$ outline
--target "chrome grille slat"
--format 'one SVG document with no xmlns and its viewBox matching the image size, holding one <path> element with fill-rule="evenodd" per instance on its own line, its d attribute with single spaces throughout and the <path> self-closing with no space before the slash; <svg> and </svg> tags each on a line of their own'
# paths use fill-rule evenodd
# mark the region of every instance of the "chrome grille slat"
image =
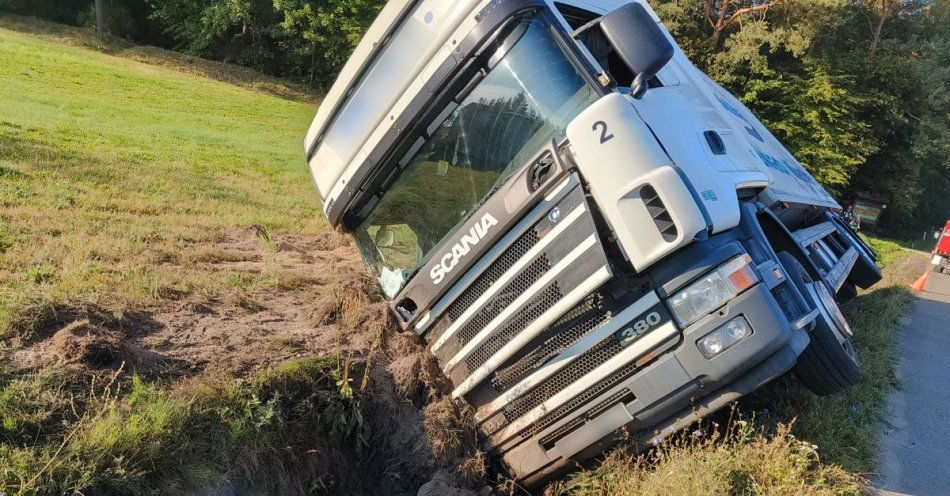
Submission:
<svg viewBox="0 0 950 496">
<path fill-rule="evenodd" d="M 552 396 L 557 392 L 575 382 L 602 363 L 623 350 L 623 345 L 611 336 L 602 341 L 581 355 L 570 364 L 560 370 L 530 392 L 520 397 L 505 407 L 504 411 L 507 418 L 518 418 Z"/>
<path fill-rule="evenodd" d="M 579 224 L 586 224 L 590 218 L 588 210 L 580 190 L 576 190 L 560 203 L 574 207 L 557 222 L 547 222 L 555 225 L 551 228 L 539 232 L 539 227 L 545 227 L 545 221 L 540 222 L 533 230 L 541 239 L 512 264 L 504 267 L 504 273 L 480 295 L 476 298 L 475 302 L 465 309 L 458 318 L 447 324 L 447 318 L 443 317 L 438 325 L 448 327 L 433 341 L 432 350 L 438 353 L 442 347 L 453 338 L 458 339 L 458 331 L 470 321 L 485 305 L 489 304 L 506 285 L 513 279 L 517 278 L 523 271 L 536 257 L 549 251 L 558 252 L 563 252 L 565 248 L 562 242 L 551 245 L 555 240 L 560 240 L 562 235 L 566 232 L 573 232 Z M 589 229 L 593 234 L 593 225 Z"/>
<path fill-rule="evenodd" d="M 563 287 L 570 288 L 572 293 L 584 279 L 606 265 L 605 257 L 595 258 L 596 252 L 601 249 L 597 242 L 596 235 L 592 233 L 559 261 L 530 287 L 523 292 L 509 305 L 494 318 L 491 323 L 484 327 L 456 353 L 447 362 L 444 369 L 447 373 L 457 367 L 473 353 L 497 336 L 500 330 L 504 330 L 510 318 L 515 318 L 541 293 L 547 291 L 552 284 L 563 283 Z M 561 301 L 559 296 L 555 301 L 549 301 L 551 309 Z M 506 335 L 508 339 L 503 339 L 502 347 L 510 342 L 511 335 Z M 537 319 L 548 313 L 538 312 Z M 552 321 L 561 315 L 554 315 Z M 586 296 L 585 292 L 578 300 Z M 483 356 L 483 361 L 487 361 L 487 357 Z"/>
<path fill-rule="evenodd" d="M 535 435 L 565 416 L 576 410 L 601 393 L 608 390 L 615 385 L 634 374 L 639 368 L 636 363 L 628 363 L 603 380 L 586 389 L 566 403 L 535 421 L 525 430 L 521 434 L 521 438 L 529 438 Z"/>
<path fill-rule="evenodd" d="M 516 334 L 523 331 L 532 322 L 537 319 L 564 296 L 555 281 L 541 293 L 536 296 L 498 332 L 494 334 L 482 345 L 466 358 L 463 378 L 475 370 L 510 340 Z"/>
<path fill-rule="evenodd" d="M 483 273 L 479 276 L 445 312 L 445 318 L 451 321 L 457 320 L 465 310 L 472 306 L 478 298 L 506 272 L 513 264 L 530 250 L 540 239 L 535 231 L 531 230 L 525 233 L 507 250 Z"/>
<path fill-rule="evenodd" d="M 488 325 L 498 313 L 512 303 L 520 294 L 534 283 L 551 268 L 551 263 L 543 253 L 538 259 L 528 265 L 525 270 L 501 290 L 499 296 L 484 307 L 458 331 L 458 343 L 460 347 L 474 338 L 478 331 Z"/>
<path fill-rule="evenodd" d="M 550 449 L 558 439 L 562 438 L 612 406 L 621 402 L 628 403 L 636 398 L 628 388 L 622 388 L 578 416 L 541 438 L 538 442 L 546 449 Z M 546 422 L 545 427 L 550 424 Z M 537 430 L 543 430 L 543 427 Z"/>
<path fill-rule="evenodd" d="M 492 386 L 499 392 L 503 392 L 516 384 L 539 367 L 555 357 L 583 336 L 602 325 L 610 319 L 611 313 L 604 305 L 604 295 L 595 292 L 578 305 L 542 334 L 543 342 L 538 346 L 513 363 L 497 371 L 492 379 Z"/>
</svg>

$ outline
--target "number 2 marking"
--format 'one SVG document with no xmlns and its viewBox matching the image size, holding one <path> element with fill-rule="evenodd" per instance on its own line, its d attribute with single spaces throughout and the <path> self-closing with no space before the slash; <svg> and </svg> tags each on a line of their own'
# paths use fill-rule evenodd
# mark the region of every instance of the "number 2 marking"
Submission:
<svg viewBox="0 0 950 496">
<path fill-rule="evenodd" d="M 592 130 L 596 131 L 600 130 L 600 144 L 604 144 L 614 138 L 614 134 L 608 134 L 608 129 L 607 124 L 603 121 L 598 121 L 593 124 Z"/>
</svg>

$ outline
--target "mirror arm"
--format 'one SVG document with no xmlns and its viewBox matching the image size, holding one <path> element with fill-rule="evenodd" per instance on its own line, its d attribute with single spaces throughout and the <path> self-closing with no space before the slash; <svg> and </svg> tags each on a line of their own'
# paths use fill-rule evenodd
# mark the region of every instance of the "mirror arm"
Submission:
<svg viewBox="0 0 950 496">
<path fill-rule="evenodd" d="M 603 16 L 591 20 L 582 26 L 581 26 L 575 30 L 571 33 L 571 38 L 579 41 L 581 37 L 594 27 L 598 26 L 602 22 Z"/>
<path fill-rule="evenodd" d="M 641 71 L 635 78 L 631 86 L 631 96 L 636 99 L 642 99 L 648 88 L 648 81 L 654 76 Z"/>
</svg>

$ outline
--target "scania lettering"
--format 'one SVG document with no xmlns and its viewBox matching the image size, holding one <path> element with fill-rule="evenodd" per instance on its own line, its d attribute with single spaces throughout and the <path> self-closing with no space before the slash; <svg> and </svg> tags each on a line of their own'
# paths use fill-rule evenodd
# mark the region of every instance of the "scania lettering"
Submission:
<svg viewBox="0 0 950 496">
<path fill-rule="evenodd" d="M 360 43 L 319 108 L 305 139 L 306 159 L 328 220 L 350 233 L 401 325 L 424 341 L 453 386 L 452 397 L 472 407 L 485 451 L 495 467 L 527 487 L 537 486 L 598 455 L 622 439 L 643 448 L 791 370 L 816 394 L 837 394 L 862 379 L 850 328 L 837 305 L 882 278 L 873 253 L 838 215 L 841 207 L 740 101 L 696 68 L 687 58 L 646 2 L 613 0 L 389 0 Z"/>
<path fill-rule="evenodd" d="M 446 273 L 451 272 L 458 263 L 461 258 L 468 254 L 472 247 L 478 244 L 485 236 L 491 227 L 497 225 L 497 220 L 490 213 L 486 213 L 482 218 L 480 223 L 475 224 L 470 230 L 468 234 L 463 236 L 460 241 L 453 246 L 450 252 L 441 257 L 441 263 L 433 267 L 430 273 L 433 283 L 437 285 L 441 283 L 444 278 Z"/>
</svg>

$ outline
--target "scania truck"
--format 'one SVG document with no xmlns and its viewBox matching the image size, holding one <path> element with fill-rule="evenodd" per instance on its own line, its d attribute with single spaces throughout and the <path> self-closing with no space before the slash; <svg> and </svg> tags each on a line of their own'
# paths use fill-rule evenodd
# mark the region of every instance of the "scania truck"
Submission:
<svg viewBox="0 0 950 496">
<path fill-rule="evenodd" d="M 838 393 L 862 379 L 851 330 L 838 305 L 882 278 L 871 249 L 839 218 L 840 206 L 742 103 L 691 64 L 647 3 L 613 0 L 389 0 L 366 33 L 325 98 L 305 138 L 305 156 L 328 222 L 350 233 L 402 327 L 423 339 L 454 387 L 452 396 L 472 407 L 484 449 L 497 468 L 527 488 L 538 485 L 598 455 L 621 440 L 642 449 L 791 370 L 817 395 Z"/>
</svg>

